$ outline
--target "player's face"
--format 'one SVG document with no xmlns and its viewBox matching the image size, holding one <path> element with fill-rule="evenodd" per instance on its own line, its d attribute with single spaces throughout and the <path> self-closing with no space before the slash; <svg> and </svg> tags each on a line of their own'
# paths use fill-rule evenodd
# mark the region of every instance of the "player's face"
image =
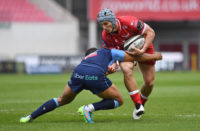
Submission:
<svg viewBox="0 0 200 131">
<path fill-rule="evenodd" d="M 104 30 L 108 33 L 111 33 L 112 31 L 112 23 L 108 21 L 102 21 L 104 22 L 100 22 L 100 24 L 103 29 Z"/>
</svg>

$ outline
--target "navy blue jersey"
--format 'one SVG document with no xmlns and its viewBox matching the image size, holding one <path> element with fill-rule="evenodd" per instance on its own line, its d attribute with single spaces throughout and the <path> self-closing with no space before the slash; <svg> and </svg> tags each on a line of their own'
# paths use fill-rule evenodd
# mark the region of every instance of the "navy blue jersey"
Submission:
<svg viewBox="0 0 200 131">
<path fill-rule="evenodd" d="M 68 83 L 68 84 L 72 90 L 76 93 L 78 93 L 82 90 L 85 89 L 89 90 L 95 94 L 101 93 L 112 85 L 112 82 L 106 77 L 106 73 L 109 63 L 114 60 L 118 60 L 123 61 L 124 59 L 124 52 L 119 50 L 114 49 L 108 50 L 110 49 L 100 49 L 86 56 L 76 68 L 75 68 L 70 80 Z"/>
<path fill-rule="evenodd" d="M 80 65 L 85 65 L 99 68 L 105 72 L 106 72 L 109 64 L 113 59 L 112 57 L 111 50 L 107 49 L 100 49 L 92 53 L 85 57 L 85 59 L 83 59 Z"/>
</svg>

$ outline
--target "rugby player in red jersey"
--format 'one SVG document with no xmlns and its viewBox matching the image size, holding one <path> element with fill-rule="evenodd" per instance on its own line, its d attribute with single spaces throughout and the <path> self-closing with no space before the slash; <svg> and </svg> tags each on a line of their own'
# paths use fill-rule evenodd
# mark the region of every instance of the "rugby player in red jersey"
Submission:
<svg viewBox="0 0 200 131">
<path fill-rule="evenodd" d="M 132 55 L 136 56 L 140 55 L 144 53 L 148 53 L 153 54 L 154 50 L 152 42 L 154 40 L 155 34 L 154 30 L 148 25 L 134 16 L 122 16 L 116 17 L 114 13 L 109 9 L 102 9 L 98 14 L 97 18 L 99 23 L 103 29 L 102 36 L 102 47 L 110 49 L 114 48 L 118 49 L 123 50 L 123 43 L 130 38 L 136 35 L 143 35 L 145 39 L 145 43 L 142 49 L 138 49 L 134 48 L 132 52 L 126 52 Z M 138 62 L 139 64 L 140 69 L 143 75 L 144 83 L 142 86 L 141 90 L 141 94 L 139 96 L 139 92 L 137 83 L 132 74 L 134 63 L 132 62 L 120 62 L 120 68 L 122 69 L 124 76 L 124 82 L 127 89 L 135 105 L 135 108 L 133 112 L 133 118 L 136 119 L 140 119 L 141 116 L 144 112 L 144 107 L 143 107 L 153 89 L 155 73 L 155 61 L 150 61 L 146 62 Z M 113 64 L 113 70 L 115 71 L 116 64 Z"/>
</svg>

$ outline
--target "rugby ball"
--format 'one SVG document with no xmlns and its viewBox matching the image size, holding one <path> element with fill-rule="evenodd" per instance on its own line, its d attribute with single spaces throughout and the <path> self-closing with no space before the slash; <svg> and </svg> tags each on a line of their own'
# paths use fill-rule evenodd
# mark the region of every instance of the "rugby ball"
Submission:
<svg viewBox="0 0 200 131">
<path fill-rule="evenodd" d="M 143 36 L 141 35 L 137 35 L 135 36 L 134 36 L 130 38 L 126 41 L 124 43 L 124 50 L 132 51 L 132 47 L 131 49 L 132 46 L 136 48 L 141 49 L 143 46 L 145 42 L 145 40 Z"/>
</svg>

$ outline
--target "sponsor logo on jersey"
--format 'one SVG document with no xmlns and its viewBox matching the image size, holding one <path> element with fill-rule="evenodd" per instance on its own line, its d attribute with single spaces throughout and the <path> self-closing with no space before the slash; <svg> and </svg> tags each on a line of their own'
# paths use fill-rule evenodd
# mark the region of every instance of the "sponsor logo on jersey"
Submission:
<svg viewBox="0 0 200 131">
<path fill-rule="evenodd" d="M 91 75 L 81 75 L 77 73 L 74 73 L 73 77 L 74 75 L 74 78 L 79 79 L 92 80 L 98 80 L 98 76 L 93 75 L 89 76 Z"/>
<path fill-rule="evenodd" d="M 74 73 L 74 78 L 80 79 L 84 79 L 84 76 L 77 73 Z"/>
<path fill-rule="evenodd" d="M 95 75 L 89 76 L 90 75 L 85 75 L 85 80 L 98 80 L 98 76 L 93 76 Z"/>
</svg>

